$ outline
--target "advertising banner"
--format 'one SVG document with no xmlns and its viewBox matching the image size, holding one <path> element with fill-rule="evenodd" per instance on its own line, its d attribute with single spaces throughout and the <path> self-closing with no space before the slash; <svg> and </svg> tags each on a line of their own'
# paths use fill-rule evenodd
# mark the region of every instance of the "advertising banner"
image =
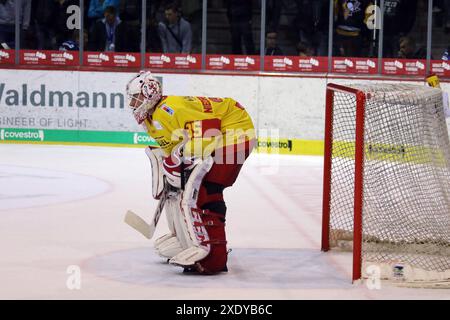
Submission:
<svg viewBox="0 0 450 320">
<path fill-rule="evenodd" d="M 79 51 L 62 51 L 40 50 L 20 50 L 19 57 L 20 64 L 27 65 L 37 65 L 68 66 L 79 66 Z"/>
<path fill-rule="evenodd" d="M 300 72 L 327 72 L 328 68 L 328 58 L 326 57 L 298 57 L 298 64 L 297 64 L 299 73 Z"/>
<path fill-rule="evenodd" d="M 0 49 L 0 64 L 14 64 L 15 62 L 15 52 L 14 50 L 10 50 Z"/>
<path fill-rule="evenodd" d="M 425 76 L 426 72 L 426 60 L 420 60 L 414 59 L 416 60 L 406 59 L 383 59 L 382 73 L 388 75 L 404 75 L 421 76 Z"/>
<path fill-rule="evenodd" d="M 130 53 L 108 52 L 84 52 L 83 57 L 84 65 L 88 66 L 105 67 L 130 67 L 139 68 L 141 64 L 141 57 L 140 53 Z"/>
<path fill-rule="evenodd" d="M 207 55 L 206 60 L 206 68 L 210 70 L 214 70 L 245 71 L 260 71 L 260 56 L 230 55 Z"/>
<path fill-rule="evenodd" d="M 158 146 L 157 142 L 144 132 L 91 131 L 71 130 L 34 129 L 12 128 L 0 128 L 0 142 L 16 141 L 21 142 L 30 142 L 55 143 L 59 142 L 70 143 L 111 144 L 154 146 Z"/>
<path fill-rule="evenodd" d="M 201 54 L 157 54 L 151 53 L 146 55 L 146 67 L 151 68 L 162 68 L 173 69 L 191 69 L 189 70 L 197 69 L 201 69 Z"/>
<path fill-rule="evenodd" d="M 135 132 L 141 130 L 134 120 L 126 105 L 125 92 L 125 85 L 131 76 L 126 73 L 98 73 L 67 71 L 28 70 L 0 70 L 2 74 L 0 82 L 0 128 L 76 130 L 125 131 Z"/>
<path fill-rule="evenodd" d="M 342 57 L 336 58 L 336 57 L 332 59 L 332 72 L 340 73 L 361 74 L 378 74 L 378 60 L 373 58 L 350 58 Z"/>
<path fill-rule="evenodd" d="M 444 77 L 450 77 L 450 61 L 434 60 L 432 60 L 431 63 L 431 73 L 434 73 L 439 76 Z"/>
<path fill-rule="evenodd" d="M 328 66 L 328 59 L 325 57 L 311 57 L 289 56 L 265 56 L 265 71 L 293 72 L 327 72 Z"/>
</svg>

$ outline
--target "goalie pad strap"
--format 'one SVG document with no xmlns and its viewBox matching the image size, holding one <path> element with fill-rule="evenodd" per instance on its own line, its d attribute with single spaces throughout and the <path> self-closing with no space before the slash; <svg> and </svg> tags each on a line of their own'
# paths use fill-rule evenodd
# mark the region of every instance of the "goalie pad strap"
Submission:
<svg viewBox="0 0 450 320">
<path fill-rule="evenodd" d="M 202 226 L 215 227 L 224 227 L 225 225 L 225 224 L 219 221 L 215 221 L 209 220 L 210 221 L 202 222 L 194 222 L 194 226 L 198 227 Z"/>
<path fill-rule="evenodd" d="M 202 242 L 205 244 L 214 244 L 218 245 L 221 244 L 225 244 L 228 242 L 225 240 L 210 240 Z"/>
<path fill-rule="evenodd" d="M 210 228 L 218 227 L 223 229 L 225 226 L 225 222 L 220 221 L 225 218 L 224 217 L 223 215 L 218 213 L 212 212 L 209 210 L 201 210 L 194 208 L 191 210 L 197 212 L 202 216 L 202 220 L 205 221 L 201 223 L 197 222 L 193 222 L 195 226 L 204 226 L 208 228 L 210 239 L 202 242 L 202 245 L 206 245 L 211 244 L 216 245 L 220 245 L 220 244 L 224 245 L 228 242 L 227 241 L 223 239 L 211 239 L 211 235 L 212 233 Z M 213 217 L 212 218 L 214 219 L 207 219 L 209 218 Z"/>
<path fill-rule="evenodd" d="M 192 211 L 197 212 L 202 215 L 216 216 L 216 217 L 220 218 L 224 218 L 224 215 L 219 213 L 212 212 L 209 210 L 205 210 L 194 208 L 193 207 Z"/>
</svg>

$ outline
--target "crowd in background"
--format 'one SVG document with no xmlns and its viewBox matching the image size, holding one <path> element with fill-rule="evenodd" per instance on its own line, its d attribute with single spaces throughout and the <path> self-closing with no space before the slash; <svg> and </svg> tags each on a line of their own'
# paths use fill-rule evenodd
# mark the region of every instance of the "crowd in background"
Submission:
<svg viewBox="0 0 450 320">
<path fill-rule="evenodd" d="M 93 51 L 106 51 L 135 52 L 140 51 L 142 11 L 142 0 L 86 0 L 83 15 L 84 26 L 83 39 L 84 50 Z M 21 15 L 19 20 L 21 31 L 21 47 L 27 49 L 54 50 L 79 50 L 79 30 L 66 26 L 74 10 L 67 9 L 73 6 L 79 6 L 79 0 L 21 0 Z M 181 15 L 181 1 L 147 0 L 146 17 L 147 51 L 160 52 L 174 52 L 187 53 L 191 51 L 192 39 L 191 25 Z M 5 48 L 14 48 L 15 40 L 15 0 L 0 0 L 0 44 Z"/>
<path fill-rule="evenodd" d="M 266 5 L 265 55 L 283 55 L 328 56 L 328 37 L 330 0 L 267 0 Z M 96 51 L 140 52 L 141 38 L 142 0 L 85 0 L 83 43 L 85 51 Z M 199 53 L 201 46 L 202 0 L 147 0 L 146 5 L 146 52 Z M 19 20 L 21 31 L 21 48 L 47 50 L 79 50 L 80 30 L 67 28 L 67 21 L 72 12 L 68 8 L 79 5 L 79 0 L 22 0 Z M 333 56 L 378 57 L 378 44 L 379 30 L 373 28 L 374 6 L 381 1 L 365 0 L 334 0 L 333 33 Z M 419 14 L 426 16 L 427 0 L 385 0 L 383 56 L 389 58 L 426 58 L 425 41 L 412 32 Z M 222 37 L 227 39 L 227 49 L 217 45 L 218 51 L 207 53 L 259 54 L 259 22 L 254 18 L 261 14 L 261 2 L 257 0 L 208 0 L 208 10 L 221 9 L 216 11 L 226 16 L 227 30 L 222 30 Z M 0 0 L 0 48 L 15 48 L 15 0 Z M 435 0 L 433 10 L 436 27 L 450 33 L 450 0 Z M 208 21 L 208 28 L 213 28 L 216 23 L 213 16 Z M 213 38 L 207 50 L 215 51 Z M 448 49 L 441 57 L 448 60 Z M 220 35 L 216 40 L 220 44 Z M 280 46 L 280 36 L 283 42 Z"/>
</svg>

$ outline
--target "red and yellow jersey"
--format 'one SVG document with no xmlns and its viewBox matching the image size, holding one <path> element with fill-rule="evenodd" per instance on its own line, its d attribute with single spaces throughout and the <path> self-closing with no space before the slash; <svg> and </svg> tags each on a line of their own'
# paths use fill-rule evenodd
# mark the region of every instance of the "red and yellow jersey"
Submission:
<svg viewBox="0 0 450 320">
<path fill-rule="evenodd" d="M 186 156 L 190 155 L 201 156 L 208 155 L 217 147 L 240 143 L 252 139 L 256 137 L 253 123 L 249 115 L 246 111 L 238 102 L 231 98 L 196 97 L 186 96 L 166 96 L 158 103 L 152 116 L 143 123 L 146 128 L 149 135 L 155 139 L 164 151 L 167 157 L 174 147 L 181 139 L 181 132 L 184 128 L 189 135 L 190 140 L 185 148 Z"/>
</svg>

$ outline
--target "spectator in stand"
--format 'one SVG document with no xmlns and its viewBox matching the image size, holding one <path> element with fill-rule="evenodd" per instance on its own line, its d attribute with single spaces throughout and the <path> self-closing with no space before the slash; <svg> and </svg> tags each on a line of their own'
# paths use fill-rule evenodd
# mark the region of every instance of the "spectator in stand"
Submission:
<svg viewBox="0 0 450 320">
<path fill-rule="evenodd" d="M 126 25 L 122 23 L 116 12 L 116 8 L 113 6 L 107 6 L 104 11 L 104 18 L 96 22 L 92 28 L 88 43 L 88 50 L 93 51 L 111 51 L 124 52 L 129 51 L 127 46 L 126 39 L 128 35 Z"/>
<path fill-rule="evenodd" d="M 149 18 L 147 18 L 146 44 L 146 51 L 159 53 L 163 52 L 161 39 L 158 33 L 159 33 L 159 24 L 155 16 L 153 15 Z"/>
<path fill-rule="evenodd" d="M 299 42 L 307 44 L 309 48 L 317 48 L 318 55 L 327 55 L 327 42 L 326 35 L 328 31 L 328 20 L 329 0 L 296 0 L 297 13 L 294 22 Z"/>
<path fill-rule="evenodd" d="M 450 45 L 444 52 L 441 59 L 445 61 L 449 61 L 450 59 Z"/>
<path fill-rule="evenodd" d="M 299 56 L 307 57 L 311 57 L 315 55 L 314 52 L 315 51 L 313 47 L 309 46 L 307 43 L 303 42 L 299 42 L 297 45 L 297 51 Z"/>
<path fill-rule="evenodd" d="M 167 5 L 172 3 L 177 5 L 178 9 L 180 6 L 178 2 L 174 0 L 154 0 L 150 2 L 152 9 L 151 17 L 153 17 L 159 23 L 160 21 L 164 21 L 165 17 L 165 9 Z M 149 5 L 148 3 L 147 6 Z"/>
<path fill-rule="evenodd" d="M 417 47 L 415 40 L 412 37 L 406 36 L 400 38 L 399 43 L 399 50 L 397 56 L 398 58 L 403 59 L 425 59 L 426 57 L 426 50 L 423 46 Z"/>
<path fill-rule="evenodd" d="M 255 54 L 255 48 L 252 31 L 252 0 L 225 0 L 227 8 L 227 14 L 231 29 L 232 51 L 233 54 L 244 54 L 251 55 Z M 242 50 L 242 41 L 246 50 Z"/>
<path fill-rule="evenodd" d="M 79 49 L 78 43 L 76 41 L 72 40 L 67 40 L 62 43 L 59 48 L 60 51 L 78 51 Z"/>
<path fill-rule="evenodd" d="M 183 13 L 183 17 L 190 23 L 192 32 L 192 46 L 191 53 L 201 53 L 202 43 L 202 19 L 203 15 L 202 8 L 202 1 L 181 1 L 180 4 L 181 12 Z"/>
<path fill-rule="evenodd" d="M 0 0 L 0 48 L 9 49 L 9 48 L 14 49 L 15 45 L 15 6 L 16 4 L 14 0 Z M 31 7 L 32 1 L 30 0 L 22 0 L 21 4 L 19 22 L 22 30 L 25 31 L 28 29 L 30 22 Z"/>
<path fill-rule="evenodd" d="M 361 57 L 363 54 L 362 50 L 363 42 L 363 34 L 362 34 L 364 26 L 365 11 L 368 2 L 364 0 L 359 1 L 357 0 L 337 0 L 335 3 L 335 46 L 336 44 L 335 55 L 339 56 L 354 57 Z"/>
<path fill-rule="evenodd" d="M 120 18 L 122 22 L 126 23 L 128 30 L 128 38 L 127 42 L 129 45 L 130 52 L 136 52 L 140 51 L 141 33 L 142 5 L 142 0 L 121 0 L 119 6 Z M 161 5 L 162 0 L 153 0 L 146 3 L 146 17 L 147 21 L 146 32 L 146 38 L 147 51 L 154 52 L 162 52 L 161 41 L 158 34 L 158 23 L 155 17 L 157 11 Z"/>
<path fill-rule="evenodd" d="M 59 45 L 59 50 L 62 51 L 75 51 L 79 50 L 80 36 L 79 30 L 74 30 L 71 37 Z M 86 50 L 88 41 L 88 33 L 86 29 L 84 29 L 83 36 L 84 49 Z"/>
<path fill-rule="evenodd" d="M 384 28 L 383 35 L 383 57 L 388 58 L 393 58 L 400 49 L 398 46 L 400 42 L 400 38 L 408 35 L 413 27 L 416 18 L 417 4 L 417 0 L 385 0 Z"/>
<path fill-rule="evenodd" d="M 278 47 L 277 42 L 277 33 L 273 31 L 270 31 L 266 33 L 266 48 L 265 55 L 272 56 L 278 56 L 283 55 L 283 51 Z"/>
<path fill-rule="evenodd" d="M 328 56 L 328 49 L 329 15 L 329 0 L 315 0 L 314 3 L 314 33 L 313 44 L 315 47 L 315 54 L 318 56 Z"/>
<path fill-rule="evenodd" d="M 140 51 L 141 31 L 142 9 L 142 0 L 121 0 L 119 6 L 119 15 L 121 20 L 127 27 L 128 31 L 127 38 L 127 42 L 129 45 L 129 52 L 136 52 Z M 151 6 L 149 5 L 146 9 L 147 16 L 150 16 L 150 12 Z"/>
<path fill-rule="evenodd" d="M 31 17 L 30 28 L 30 32 L 33 36 L 34 44 L 28 47 L 30 49 L 47 50 L 51 50 L 55 48 L 55 38 L 56 32 L 53 17 L 57 15 L 58 6 L 55 0 L 43 0 L 39 1 L 32 1 Z"/>
<path fill-rule="evenodd" d="M 120 20 L 128 22 L 128 25 L 138 25 L 140 28 L 140 23 L 142 16 L 142 0 L 121 0 L 118 9 Z M 152 6 L 149 1 L 146 6 L 146 15 L 148 19 L 152 14 Z M 150 1 L 153 3 L 154 1 Z"/>
<path fill-rule="evenodd" d="M 90 0 L 89 4 L 88 15 L 88 24 L 87 26 L 88 30 L 93 27 L 94 23 L 98 20 L 103 18 L 105 9 L 109 6 L 113 6 L 116 8 L 116 12 L 119 12 L 119 6 L 120 0 Z"/>
<path fill-rule="evenodd" d="M 164 53 L 191 53 L 192 45 L 192 32 L 190 23 L 182 17 L 177 3 L 170 3 L 165 8 L 165 21 L 158 24 L 158 33 L 161 41 L 162 47 Z"/>
</svg>

